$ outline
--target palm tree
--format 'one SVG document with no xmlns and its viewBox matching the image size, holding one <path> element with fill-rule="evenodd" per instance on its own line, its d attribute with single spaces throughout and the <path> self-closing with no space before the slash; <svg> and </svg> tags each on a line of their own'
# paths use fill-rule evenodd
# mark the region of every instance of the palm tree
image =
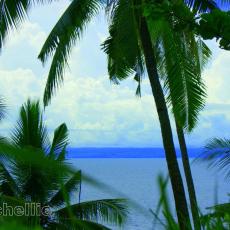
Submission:
<svg viewBox="0 0 230 230">
<path fill-rule="evenodd" d="M 167 109 L 156 66 L 156 61 L 154 57 L 154 48 L 151 42 L 151 38 L 145 16 L 143 16 L 140 7 L 142 2 L 140 1 L 128 2 L 134 6 L 132 12 L 133 20 L 135 27 L 138 39 L 136 44 L 138 44 L 138 51 L 141 46 L 143 50 L 142 53 L 138 52 L 138 56 L 144 57 L 149 78 L 156 104 L 160 120 L 165 151 L 168 164 L 169 172 L 172 184 L 180 224 L 182 229 L 188 228 L 187 227 L 182 219 L 188 219 L 188 215 L 187 206 L 181 177 L 177 162 L 175 150 L 173 142 L 172 135 Z M 90 1 L 76 0 L 71 2 L 70 6 L 62 16 L 50 34 L 40 53 L 39 57 L 44 63 L 49 56 L 53 56 L 53 58 L 45 92 L 44 101 L 45 105 L 47 105 L 56 88 L 63 79 L 64 68 L 67 63 L 67 60 L 72 47 L 78 38 L 80 38 L 84 28 L 90 20 L 99 10 L 102 5 L 104 5 L 105 1 L 95 0 Z M 2 2 L 3 6 L 1 7 L 3 16 L 1 22 L 1 39 L 4 39 L 7 29 L 13 25 L 14 25 L 24 18 L 24 12 L 26 12 L 31 4 L 31 1 L 16 1 L 15 7 L 10 5 L 10 1 L 6 1 Z M 186 1 L 187 4 L 200 9 L 204 5 L 211 8 L 212 4 L 207 3 L 207 1 Z M 114 0 L 112 2 L 117 5 L 122 5 L 124 1 L 118 1 Z M 107 1 L 109 5 L 111 1 Z M 74 13 L 78 11 L 78 15 Z"/>
<path fill-rule="evenodd" d="M 200 40 L 196 41 L 194 36 L 188 36 L 185 40 L 186 34 L 182 34 L 182 38 L 172 30 L 164 29 L 164 34 L 169 33 L 162 39 L 164 50 L 164 57 L 159 64 L 160 68 L 165 67 L 162 78 L 164 82 L 165 90 L 167 92 L 167 100 L 169 105 L 172 109 L 176 125 L 176 129 L 181 152 L 184 171 L 187 184 L 191 207 L 195 229 L 201 229 L 197 202 L 194 184 L 190 167 L 188 152 L 184 135 L 184 131 L 190 133 L 194 128 L 197 123 L 198 116 L 201 109 L 203 108 L 206 94 L 204 85 L 201 78 L 201 61 L 198 56 L 202 56 L 201 60 L 206 60 L 210 57 L 210 52 L 207 46 Z"/>
<path fill-rule="evenodd" d="M 104 51 L 109 55 L 108 66 L 110 79 L 116 82 L 118 78 L 121 80 L 129 76 L 134 70 L 137 74 L 135 78 L 140 80 L 140 73 L 142 73 L 144 68 L 142 63 L 145 63 L 148 74 L 153 95 L 155 101 L 160 122 L 162 134 L 168 167 L 174 194 L 178 218 L 182 230 L 183 229 L 187 229 L 189 225 L 189 217 L 183 184 L 176 156 L 176 153 L 173 141 L 171 128 L 167 109 L 163 91 L 160 82 L 155 55 L 155 48 L 153 45 L 151 36 L 146 19 L 139 10 L 141 2 L 139 1 L 133 1 L 129 2 L 124 0 L 120 0 L 112 11 L 112 22 L 110 28 L 110 37 L 104 44 Z"/>
<path fill-rule="evenodd" d="M 146 9 L 152 38 L 156 51 L 156 58 L 158 65 L 158 71 L 160 76 L 164 83 L 164 90 L 166 94 L 166 99 L 173 112 L 176 122 L 177 132 L 182 155 L 182 159 L 186 177 L 195 228 L 200 230 L 199 216 L 195 191 L 192 177 L 184 134 L 184 129 L 190 132 L 196 124 L 199 112 L 204 107 L 205 92 L 205 88 L 201 78 L 201 73 L 211 54 L 211 52 L 201 39 L 196 40 L 192 31 L 183 29 L 183 31 L 179 31 L 175 28 L 181 22 L 178 18 L 176 10 L 188 17 L 193 18 L 188 8 L 184 4 L 171 6 L 171 11 L 165 10 L 163 5 L 159 4 L 154 7 L 147 4 Z M 104 44 L 104 48 L 108 55 L 110 75 L 113 82 L 117 83 L 130 75 L 130 73 L 135 73 L 135 79 L 138 83 L 137 94 L 141 96 L 140 86 L 144 68 L 142 58 L 138 53 L 134 51 L 137 45 L 132 43 L 129 47 L 126 44 L 125 35 L 120 32 L 115 31 L 116 25 L 112 24 L 110 31 L 110 36 Z M 127 33 L 126 37 L 135 37 L 134 31 L 129 30 L 129 34 L 124 28 L 123 32 Z M 115 45 L 119 38 L 119 46 Z M 131 45 L 135 48 L 131 49 Z"/>
<path fill-rule="evenodd" d="M 177 134 L 181 151 L 182 159 L 188 190 L 195 229 L 201 229 L 199 218 L 199 214 L 194 184 L 190 167 L 187 147 L 184 135 L 184 131 L 190 133 L 197 124 L 199 113 L 204 106 L 206 97 L 205 86 L 201 78 L 201 74 L 211 55 L 211 52 L 204 42 L 200 38 L 196 39 L 194 32 L 183 27 L 182 31 L 177 29 L 179 23 L 181 23 L 177 17 L 177 11 L 171 12 L 171 18 L 168 14 L 165 18 L 164 28 L 160 31 L 158 30 L 157 44 L 158 48 L 158 52 L 157 58 L 159 62 L 158 66 L 161 77 L 163 81 L 168 104 L 171 108 L 175 119 Z M 180 11 L 184 10 L 184 14 L 188 17 L 193 17 L 186 5 L 180 5 Z"/>
<path fill-rule="evenodd" d="M 1 156 L 0 163 L 0 182 L 1 201 L 14 206 L 19 204 L 34 203 L 40 204 L 41 211 L 48 207 L 52 210 L 52 214 L 45 215 L 42 211 L 39 216 L 34 217 L 30 216 L 24 220 L 27 225 L 39 225 L 46 229 L 110 229 L 97 222 L 106 222 L 112 224 L 123 225 L 126 215 L 126 207 L 123 199 L 107 199 L 73 203 L 72 204 L 71 197 L 76 196 L 80 189 L 81 179 L 81 171 L 76 171 L 69 168 L 65 162 L 66 148 L 68 141 L 68 131 L 65 124 L 60 125 L 55 131 L 51 145 L 48 138 L 47 130 L 43 122 L 43 116 L 38 102 L 31 102 L 29 99 L 26 104 L 21 107 L 19 120 L 10 141 L 1 140 L 0 147 Z"/>
</svg>

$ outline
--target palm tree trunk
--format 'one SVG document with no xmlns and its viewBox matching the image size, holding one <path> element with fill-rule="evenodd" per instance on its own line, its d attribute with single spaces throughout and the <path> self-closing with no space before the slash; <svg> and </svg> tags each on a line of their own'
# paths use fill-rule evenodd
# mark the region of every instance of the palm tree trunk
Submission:
<svg viewBox="0 0 230 230">
<path fill-rule="evenodd" d="M 201 228 L 201 227 L 198 208 L 196 196 L 195 189 L 192 176 L 189 160 L 187 148 L 185 139 L 184 134 L 183 128 L 181 128 L 177 121 L 176 124 L 176 126 L 179 143 L 182 157 L 183 166 L 185 174 L 186 180 L 189 196 L 191 207 L 194 225 L 195 230 L 200 230 Z"/>
<path fill-rule="evenodd" d="M 186 230 L 191 229 L 191 226 L 184 188 L 182 179 L 177 159 L 175 150 L 170 122 L 164 95 L 157 70 L 155 57 L 151 39 L 149 32 L 147 23 L 144 17 L 142 17 L 139 23 L 139 28 L 140 38 L 142 45 L 143 51 L 145 58 L 146 66 L 151 87 L 157 110 L 161 128 L 161 130 L 166 157 L 168 169 L 173 191 L 178 220 L 181 230 Z"/>
</svg>

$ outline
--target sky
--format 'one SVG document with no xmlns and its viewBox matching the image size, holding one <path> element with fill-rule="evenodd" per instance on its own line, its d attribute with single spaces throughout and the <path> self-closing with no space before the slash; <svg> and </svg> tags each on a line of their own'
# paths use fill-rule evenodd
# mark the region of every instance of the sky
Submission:
<svg viewBox="0 0 230 230">
<path fill-rule="evenodd" d="M 70 146 L 75 147 L 162 147 L 161 133 L 154 103 L 147 78 L 143 81 L 142 98 L 135 97 L 136 84 L 131 77 L 119 85 L 113 85 L 109 80 L 107 72 L 107 63 L 106 56 L 100 48 L 100 45 L 108 35 L 105 14 L 100 14 L 90 23 L 83 36 L 72 51 L 68 69 L 66 70 L 64 83 L 52 100 L 51 105 L 46 109 L 44 118 L 51 137 L 54 129 L 65 122 L 69 128 L 70 138 Z M 12 31 L 7 40 L 0 56 L 0 93 L 5 99 L 7 106 L 7 116 L 0 126 L 1 135 L 9 135 L 18 119 L 19 108 L 29 97 L 35 100 L 42 98 L 44 88 L 49 68 L 50 62 L 43 66 L 37 58 L 39 52 L 47 36 L 57 20 L 68 5 L 69 1 L 63 1 L 44 6 L 37 6 L 31 9 L 28 19 L 20 27 L 17 31 Z M 187 142 L 189 147 L 202 147 L 211 137 L 221 137 L 230 138 L 230 52 L 219 49 L 216 41 L 208 41 L 207 43 L 213 52 L 213 57 L 203 74 L 204 79 L 206 83 L 208 96 L 205 109 L 201 112 L 198 125 L 192 134 L 187 135 Z M 172 120 L 173 130 L 175 134 L 174 122 Z M 177 146 L 176 135 L 174 139 Z"/>
</svg>

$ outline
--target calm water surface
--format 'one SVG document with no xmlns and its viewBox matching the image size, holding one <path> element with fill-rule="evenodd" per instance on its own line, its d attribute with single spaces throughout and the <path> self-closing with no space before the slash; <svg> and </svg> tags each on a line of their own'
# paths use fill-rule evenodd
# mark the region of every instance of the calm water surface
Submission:
<svg viewBox="0 0 230 230">
<path fill-rule="evenodd" d="M 139 207 L 130 209 L 130 216 L 126 224 L 123 229 L 128 230 L 145 230 L 160 229 L 159 225 L 153 229 L 152 218 L 148 210 L 156 208 L 159 199 L 159 195 L 157 183 L 157 176 L 161 173 L 166 175 L 167 169 L 165 159 L 161 158 L 139 159 L 105 159 L 101 158 L 93 159 L 87 158 L 89 159 L 72 159 L 70 160 L 77 168 L 82 170 L 83 172 L 116 189 L 116 191 L 110 191 L 107 189 L 99 189 L 87 183 L 83 183 L 82 190 L 82 200 L 89 200 L 105 198 L 115 198 L 126 197 L 130 198 L 141 206 L 143 210 Z M 225 202 L 229 201 L 229 197 L 227 195 L 230 191 L 230 186 L 223 177 L 214 170 L 207 169 L 206 165 L 202 163 L 192 163 L 192 171 L 198 197 L 198 201 L 201 209 L 205 212 L 205 207 L 212 206 L 217 198 L 219 202 Z M 171 198 L 172 210 L 174 210 L 173 205 L 172 196 Z M 179 160 L 180 166 L 181 168 L 181 160 Z M 169 195 L 171 191 L 169 187 Z M 116 229 L 113 226 L 112 229 Z"/>
</svg>

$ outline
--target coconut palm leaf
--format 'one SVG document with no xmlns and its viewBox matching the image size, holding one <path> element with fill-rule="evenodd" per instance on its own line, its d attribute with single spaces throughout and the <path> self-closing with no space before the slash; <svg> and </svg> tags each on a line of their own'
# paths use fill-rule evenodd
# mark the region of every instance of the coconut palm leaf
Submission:
<svg viewBox="0 0 230 230">
<path fill-rule="evenodd" d="M 103 200 L 99 200 L 84 202 L 77 204 L 71 205 L 70 207 L 66 207 L 55 212 L 56 215 L 60 218 L 68 218 L 69 214 L 69 208 L 73 214 L 77 219 L 81 219 L 91 221 L 100 221 L 109 223 L 113 224 L 117 224 L 121 226 L 124 222 L 126 218 L 127 214 L 127 208 L 124 204 L 126 200 L 120 199 L 105 199 Z"/>
<path fill-rule="evenodd" d="M 109 15 L 112 17 L 109 31 L 110 35 L 102 45 L 103 51 L 107 54 L 108 58 L 108 69 L 110 80 L 116 84 L 130 76 L 134 74 L 134 80 L 138 81 L 138 87 L 136 93 L 139 96 L 141 92 L 140 89 L 140 85 L 144 71 L 144 61 L 140 47 L 138 41 L 138 35 L 132 8 L 129 2 L 124 0 L 118 1 L 115 9 L 113 13 Z M 127 43 L 127 38 L 130 40 Z"/>
<path fill-rule="evenodd" d="M 41 111 L 40 108 L 39 102 L 32 102 L 29 98 L 28 101 L 21 107 L 20 112 L 20 116 L 16 126 L 12 134 L 12 141 L 18 146 L 22 147 L 27 146 L 31 146 L 35 148 L 41 149 L 45 151 L 49 148 L 49 143 L 47 130 L 43 122 L 43 116 Z"/>
<path fill-rule="evenodd" d="M 107 220 L 111 222 L 120 224 L 125 219 L 125 215 L 123 216 L 125 206 L 121 200 L 105 200 L 85 203 L 69 206 L 72 197 L 78 192 L 82 177 L 81 172 L 74 170 L 64 161 L 68 136 L 67 126 L 63 124 L 57 128 L 54 134 L 53 142 L 49 150 L 53 153 L 58 153 L 56 157 L 51 157 L 45 150 L 42 144 L 36 144 L 41 142 L 27 140 L 28 133 L 32 133 L 36 139 L 41 140 L 40 130 L 46 129 L 42 122 L 42 114 L 39 108 L 39 103 L 29 101 L 21 108 L 20 119 L 20 125 L 14 135 L 20 135 L 20 138 L 14 136 L 12 143 L 6 139 L 0 139 L 0 181 L 1 197 L 3 201 L 8 199 L 13 204 L 19 201 L 24 203 L 33 202 L 52 207 L 55 210 L 62 208 L 63 212 L 59 213 L 64 213 L 65 209 L 68 216 L 63 219 L 51 216 L 43 218 L 41 222 L 39 217 L 29 217 L 29 225 L 39 224 L 45 228 L 51 225 L 49 229 L 53 229 L 58 226 L 62 229 L 97 229 L 108 229 L 97 222 L 100 220 Z M 72 218 L 71 209 L 75 213 L 75 218 Z M 84 213 L 84 220 L 76 218 L 78 216 L 83 216 Z M 33 134 L 30 125 L 32 125 L 36 135 Z M 90 213 L 87 217 L 87 208 Z M 31 124 L 33 119 L 36 124 Z M 91 221 L 94 218 L 95 223 Z"/>
<path fill-rule="evenodd" d="M 0 21 L 0 50 L 1 50 L 5 41 L 5 39 L 10 30 L 13 29 L 18 28 L 19 25 L 25 20 L 27 13 L 32 6 L 38 4 L 43 4 L 52 2 L 54 0 L 13 0 L 13 3 L 12 0 L 1 0 L 0 3 L 0 16 L 1 14 Z"/>
<path fill-rule="evenodd" d="M 175 16 L 178 10 L 173 4 L 170 13 L 167 17 L 163 16 L 159 19 L 153 15 L 148 17 L 149 19 L 149 26 L 153 43 L 155 44 L 156 54 L 156 58 L 158 66 L 158 71 L 163 82 L 168 104 L 180 126 L 187 129 L 187 131 L 191 131 L 195 126 L 197 122 L 200 110 L 204 107 L 206 94 L 205 86 L 202 80 L 201 75 L 202 71 L 211 57 L 211 52 L 204 42 L 200 38 L 196 38 L 194 33 L 192 30 L 177 28 L 176 25 L 180 24 L 181 19 Z M 180 10 L 187 14 L 191 14 L 190 10 L 184 5 L 179 4 Z"/>
<path fill-rule="evenodd" d="M 42 171 L 47 172 L 48 175 L 51 171 L 58 178 L 63 178 L 63 175 L 69 175 L 74 171 L 67 163 L 58 161 L 55 161 L 43 153 L 45 152 L 36 148 L 26 147 L 22 148 L 15 145 L 6 140 L 2 139 L 1 141 L 0 139 L 0 157 L 7 160 L 8 158 L 10 161 L 10 163 L 17 162 L 14 164 L 19 164 L 22 162 L 23 164 L 32 165 L 36 168 L 38 168 Z M 16 171 L 14 175 L 10 170 L 12 176 L 17 176 L 19 172 Z M 14 168 L 16 166 L 12 164 L 9 164 L 9 168 L 10 167 Z M 5 166 L 6 168 L 6 164 L 4 164 Z"/>
<path fill-rule="evenodd" d="M 47 105 L 53 95 L 55 90 L 63 80 L 64 67 L 68 64 L 67 60 L 70 54 L 72 48 L 75 44 L 78 39 L 80 39 L 85 27 L 90 21 L 98 12 L 100 7 L 100 0 L 73 0 L 67 9 L 63 14 L 51 32 L 43 46 L 41 51 L 39 55 L 39 58 L 44 64 L 49 56 L 53 56 L 52 62 L 49 73 L 45 90 L 44 95 L 44 104 Z"/>
<path fill-rule="evenodd" d="M 54 135 L 49 154 L 50 155 L 56 154 L 54 155 L 58 157 L 64 150 L 64 154 L 66 152 L 65 150 L 66 146 L 68 143 L 68 130 L 66 124 L 62 124 L 54 131 Z"/>
<path fill-rule="evenodd" d="M 65 197 L 64 193 L 67 194 L 69 195 L 67 196 L 72 196 L 70 195 L 74 193 L 72 192 L 78 192 L 80 186 L 82 174 L 81 175 L 81 171 L 77 171 L 72 177 L 68 179 L 68 180 L 58 192 L 52 197 L 48 203 L 49 206 L 53 207 L 63 205 L 65 201 Z"/>
<path fill-rule="evenodd" d="M 226 139 L 218 138 L 214 138 L 207 143 L 205 147 L 205 150 L 201 156 L 203 158 L 200 158 L 208 162 L 210 167 L 217 167 L 222 171 L 223 171 L 227 178 L 229 178 L 230 176 L 230 140 Z"/>
<path fill-rule="evenodd" d="M 201 71 L 211 55 L 210 51 L 205 49 L 203 42 L 199 42 L 199 46 L 194 37 L 185 35 L 181 36 L 177 33 L 173 33 L 169 27 L 169 29 L 165 28 L 162 38 L 162 45 L 164 48 L 164 54 L 162 55 L 163 59 L 159 60 L 159 64 L 165 68 L 165 75 L 161 77 L 164 81 L 164 86 L 167 97 L 167 101 L 172 110 L 177 122 L 179 122 L 180 126 L 185 128 L 189 131 L 193 130 L 197 122 L 199 113 L 203 108 L 205 104 L 206 92 L 204 84 L 201 77 Z M 202 53 L 201 45 L 206 53 Z M 199 59 L 201 55 L 202 60 Z"/>
</svg>

